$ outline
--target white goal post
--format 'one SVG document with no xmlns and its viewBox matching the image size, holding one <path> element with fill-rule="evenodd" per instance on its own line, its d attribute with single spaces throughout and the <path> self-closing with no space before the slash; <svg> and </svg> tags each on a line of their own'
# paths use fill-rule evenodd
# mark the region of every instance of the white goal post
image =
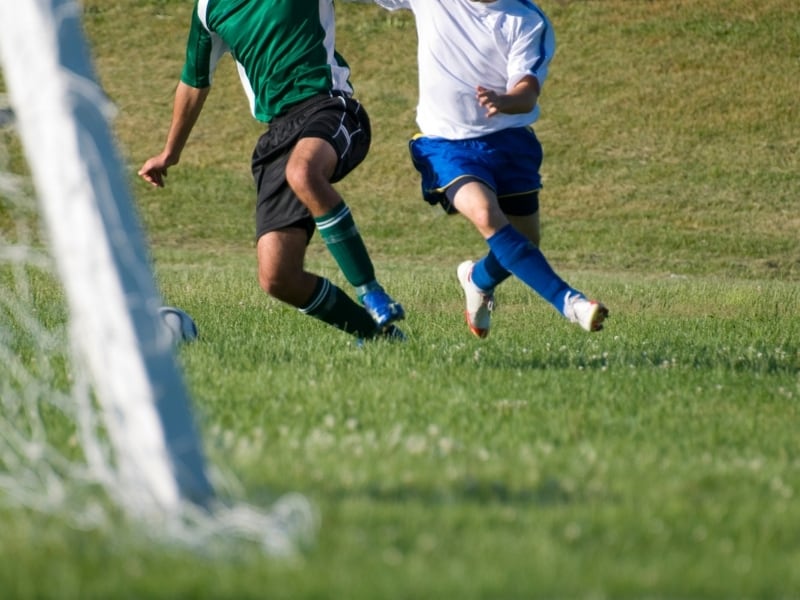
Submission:
<svg viewBox="0 0 800 600">
<path fill-rule="evenodd" d="M 67 300 L 74 358 L 86 366 L 114 453 L 119 479 L 109 491 L 129 512 L 162 514 L 177 511 L 184 500 L 202 506 L 212 503 L 215 493 L 206 472 L 206 464 L 183 377 L 175 358 L 172 343 L 158 320 L 158 309 L 163 303 L 155 283 L 138 218 L 108 122 L 112 107 L 97 82 L 80 22 L 81 8 L 74 0 L 0 0 L 0 56 L 7 92 L 38 197 L 50 247 Z"/>
<path fill-rule="evenodd" d="M 231 553 L 224 542 L 255 541 L 269 554 L 290 555 L 312 542 L 320 523 L 316 510 L 301 493 L 284 493 L 267 510 L 224 496 L 236 478 L 222 479 L 223 470 L 210 470 L 195 423 L 190 397 L 178 364 L 172 337 L 158 314 L 162 305 L 141 226 L 109 124 L 114 109 L 96 80 L 88 44 L 81 28 L 81 9 L 77 0 L 0 0 L 0 65 L 10 107 L 0 93 L 0 487 L 0 502 L 46 512 L 59 512 L 81 527 L 114 524 L 117 511 L 105 511 L 106 497 L 137 523 L 144 522 L 147 537 L 178 541 L 208 553 L 211 541 L 220 541 L 226 557 Z M 40 321 L 37 304 L 54 283 L 62 294 L 49 306 L 58 312 L 65 303 L 68 317 L 54 326 Z M 20 141 L 28 171 L 23 173 L 13 164 Z M 43 222 L 46 244 L 29 230 L 30 221 Z M 64 362 L 69 370 L 66 383 L 60 381 Z M 27 190 L 32 179 L 36 201 Z M 51 430 L 53 412 L 60 415 Z M 41 286 L 42 275 L 53 284 Z M 105 494 L 93 493 L 99 484 Z"/>
</svg>

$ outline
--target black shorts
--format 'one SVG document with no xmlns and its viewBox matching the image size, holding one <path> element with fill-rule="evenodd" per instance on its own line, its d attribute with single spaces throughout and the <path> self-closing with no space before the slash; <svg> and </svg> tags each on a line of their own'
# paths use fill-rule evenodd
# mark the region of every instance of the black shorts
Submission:
<svg viewBox="0 0 800 600">
<path fill-rule="evenodd" d="M 310 137 L 327 140 L 334 148 L 338 156 L 338 164 L 330 182 L 339 181 L 363 161 L 367 154 L 371 141 L 371 129 L 368 114 L 359 102 L 338 92 L 332 92 L 331 95 L 319 95 L 306 100 L 271 121 L 267 130 L 259 139 L 254 150 L 252 160 L 252 170 L 257 190 L 256 221 L 256 240 L 266 233 L 289 227 L 299 227 L 305 229 L 310 240 L 315 228 L 315 223 L 310 213 L 290 188 L 286 180 L 285 172 L 289 156 L 299 139 Z"/>
</svg>

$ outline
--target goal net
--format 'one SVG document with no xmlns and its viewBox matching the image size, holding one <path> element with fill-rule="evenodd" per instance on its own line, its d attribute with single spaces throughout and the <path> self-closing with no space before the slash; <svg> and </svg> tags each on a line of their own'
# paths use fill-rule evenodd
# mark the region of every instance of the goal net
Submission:
<svg viewBox="0 0 800 600">
<path fill-rule="evenodd" d="M 0 2 L 0 92 L 0 162 L 0 501 L 48 512 L 64 512 L 84 526 L 107 524 L 110 510 L 120 509 L 125 516 L 148 525 L 153 533 L 203 543 L 211 536 L 246 536 L 257 539 L 270 551 L 290 552 L 314 531 L 314 513 L 301 495 L 289 495 L 267 511 L 221 498 L 213 486 L 192 412 L 191 401 L 168 334 L 157 314 L 162 301 L 156 286 L 139 223 L 108 123 L 114 110 L 95 79 L 90 53 L 80 23 L 80 6 L 73 0 L 26 0 L 22 2 Z"/>
</svg>

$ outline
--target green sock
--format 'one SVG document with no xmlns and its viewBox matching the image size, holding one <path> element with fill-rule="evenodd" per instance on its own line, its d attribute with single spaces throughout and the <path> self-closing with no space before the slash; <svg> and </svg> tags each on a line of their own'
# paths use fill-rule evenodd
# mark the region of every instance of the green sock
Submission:
<svg viewBox="0 0 800 600">
<path fill-rule="evenodd" d="M 348 206 L 343 202 L 327 214 L 315 219 L 320 235 L 349 283 L 355 287 L 367 286 L 375 281 L 375 274 L 373 265 L 363 241 L 356 227 Z"/>
<path fill-rule="evenodd" d="M 363 338 L 373 337 L 377 331 L 375 323 L 364 308 L 354 301 L 335 285 L 325 278 L 320 277 L 312 297 L 305 306 L 298 309 L 301 313 L 311 316 L 350 334 Z"/>
</svg>

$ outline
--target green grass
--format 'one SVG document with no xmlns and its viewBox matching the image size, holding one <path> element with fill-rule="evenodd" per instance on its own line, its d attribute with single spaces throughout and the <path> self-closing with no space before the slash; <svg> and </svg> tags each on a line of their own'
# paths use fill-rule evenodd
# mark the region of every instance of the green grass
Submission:
<svg viewBox="0 0 800 600">
<path fill-rule="evenodd" d="M 315 542 L 297 561 L 280 561 L 243 542 L 224 556 L 153 544 L 122 523 L 118 530 L 79 530 L 60 516 L 0 507 L 0 587 L 8 598 L 475 598 L 800 598 L 800 414 L 800 244 L 797 193 L 800 188 L 800 121 L 795 86 L 800 50 L 800 6 L 790 0 L 606 1 L 542 2 L 555 24 L 559 47 L 544 93 L 539 134 L 546 152 L 542 204 L 544 252 L 564 278 L 606 302 L 613 314 L 604 333 L 587 336 L 514 280 L 502 286 L 491 338 L 477 341 L 466 331 L 454 265 L 483 251 L 480 239 L 460 217 L 446 217 L 420 200 L 416 174 L 407 159 L 406 141 L 415 130 L 415 35 L 412 17 L 361 4 L 338 3 L 340 48 L 353 67 L 356 90 L 373 118 L 374 146 L 366 162 L 338 187 L 352 207 L 383 282 L 406 305 L 408 344 L 377 343 L 358 350 L 346 337 L 266 297 L 256 286 L 249 156 L 261 128 L 251 121 L 230 63 L 223 65 L 196 132 L 164 190 L 152 190 L 134 178 L 137 167 L 163 143 L 182 57 L 189 4 L 173 1 L 85 2 L 85 22 L 103 85 L 121 109 L 115 125 L 152 249 L 156 274 L 166 300 L 195 316 L 202 338 L 179 350 L 211 461 L 243 484 L 239 497 L 264 506 L 284 492 L 301 491 L 317 506 L 322 522 Z M 317 237 L 309 249 L 309 268 L 345 285 Z M 46 281 L 36 303 L 48 323 L 64 316 Z M 10 229 L 13 217 L 0 212 L 0 232 Z"/>
</svg>

